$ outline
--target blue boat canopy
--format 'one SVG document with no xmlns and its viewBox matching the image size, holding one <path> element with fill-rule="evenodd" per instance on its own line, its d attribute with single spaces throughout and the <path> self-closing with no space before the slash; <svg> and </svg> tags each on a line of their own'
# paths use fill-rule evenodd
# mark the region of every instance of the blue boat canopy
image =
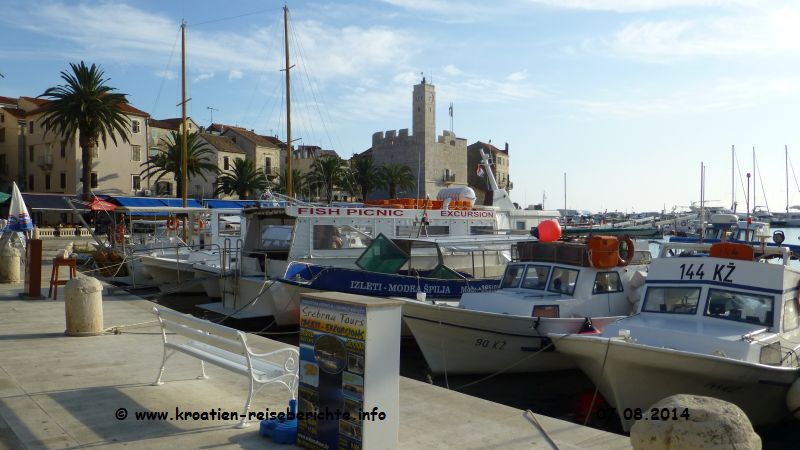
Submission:
<svg viewBox="0 0 800 450">
<path fill-rule="evenodd" d="M 109 200 L 121 206 L 132 207 L 182 207 L 182 199 L 170 198 L 148 197 L 132 197 L 110 196 Z M 196 207 L 201 208 L 202 206 L 197 200 L 191 199 L 187 199 L 187 207 Z"/>
<path fill-rule="evenodd" d="M 223 208 L 236 209 L 253 206 L 258 206 L 260 202 L 253 200 L 233 200 L 211 199 L 204 200 L 206 208 L 215 208 L 219 209 Z"/>
</svg>

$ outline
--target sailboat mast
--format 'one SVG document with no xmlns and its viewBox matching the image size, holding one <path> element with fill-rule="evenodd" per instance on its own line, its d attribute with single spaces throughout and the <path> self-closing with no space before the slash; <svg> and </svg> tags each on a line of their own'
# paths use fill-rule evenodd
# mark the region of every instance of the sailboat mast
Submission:
<svg viewBox="0 0 800 450">
<path fill-rule="evenodd" d="M 287 138 L 286 142 L 287 150 L 287 197 L 293 197 L 292 172 L 292 146 L 291 123 L 291 102 L 290 79 L 289 51 L 288 28 L 288 7 L 284 5 L 284 22 L 285 44 L 285 73 L 286 95 L 286 109 L 287 131 Z"/>
<path fill-rule="evenodd" d="M 181 175 L 182 197 L 182 207 L 187 208 L 187 190 L 188 186 L 187 171 L 187 136 L 186 113 L 186 66 L 185 62 L 186 58 L 186 23 L 184 20 L 181 25 L 182 45 L 182 99 L 181 103 L 182 109 L 182 127 L 181 150 Z"/>
<path fill-rule="evenodd" d="M 752 210 L 753 214 L 755 213 L 756 205 L 756 196 L 757 192 L 756 183 L 756 165 L 755 148 L 753 145 L 753 151 L 752 155 L 753 161 L 753 195 Z"/>
<path fill-rule="evenodd" d="M 734 214 L 736 211 L 735 188 L 735 148 L 732 144 L 731 155 L 731 193 L 732 197 L 731 204 L 731 210 Z"/>
</svg>

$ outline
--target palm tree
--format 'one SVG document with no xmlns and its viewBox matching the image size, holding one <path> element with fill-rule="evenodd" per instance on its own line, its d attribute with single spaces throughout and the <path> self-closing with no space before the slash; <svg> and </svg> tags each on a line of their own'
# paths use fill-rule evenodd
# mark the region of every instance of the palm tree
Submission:
<svg viewBox="0 0 800 450">
<path fill-rule="evenodd" d="M 236 194 L 241 201 L 247 199 L 257 192 L 266 190 L 268 184 L 266 176 L 261 168 L 257 168 L 252 160 L 235 158 L 233 162 L 233 168 L 228 172 L 224 172 L 217 178 L 215 194 L 225 194 L 229 195 Z"/>
<path fill-rule="evenodd" d="M 152 155 L 141 165 L 145 167 L 140 174 L 149 178 L 155 177 L 154 183 L 158 183 L 165 175 L 174 174 L 176 186 L 176 193 L 182 193 L 182 179 L 181 175 L 182 165 L 182 134 L 177 131 L 171 131 L 170 140 L 162 139 L 161 141 L 165 148 Z M 187 177 L 199 176 L 207 181 L 206 172 L 218 173 L 219 169 L 210 157 L 215 154 L 205 141 L 200 140 L 199 133 L 195 132 L 187 135 L 186 146 L 187 168 Z"/>
<path fill-rule="evenodd" d="M 342 186 L 347 173 L 346 167 L 341 159 L 337 156 L 324 156 L 316 158 L 309 174 L 309 182 L 316 185 L 322 190 L 328 204 L 331 204 L 333 197 L 333 193 L 336 188 Z"/>
<path fill-rule="evenodd" d="M 103 78 L 104 72 L 94 64 L 88 68 L 82 60 L 80 64 L 70 63 L 72 74 L 62 70 L 61 77 L 66 84 L 49 88 L 38 97 L 45 97 L 50 101 L 45 107 L 43 126 L 46 134 L 50 132 L 63 135 L 64 139 L 72 139 L 77 132 L 79 145 L 81 149 L 82 173 L 82 195 L 85 200 L 91 199 L 91 172 L 94 148 L 100 139 L 106 146 L 108 136 L 116 146 L 118 134 L 124 142 L 129 142 L 129 119 L 121 109 L 127 102 L 125 94 L 112 92 L 116 90 L 104 84 L 109 80 Z"/>
<path fill-rule="evenodd" d="M 308 187 L 306 174 L 301 173 L 299 169 L 292 169 L 292 191 L 295 197 L 299 198 L 301 197 L 300 193 L 304 191 Z M 284 174 L 277 178 L 275 182 L 275 191 L 280 193 L 287 194 L 286 184 L 287 174 L 285 171 Z"/>
<path fill-rule="evenodd" d="M 380 179 L 381 185 L 387 189 L 390 198 L 397 198 L 397 189 L 412 189 L 415 185 L 415 178 L 410 168 L 401 164 L 388 164 L 380 167 Z"/>
<path fill-rule="evenodd" d="M 350 171 L 355 184 L 355 193 L 361 197 L 362 201 L 367 201 L 368 195 L 380 186 L 380 169 L 375 165 L 371 156 L 354 156 L 350 159 Z"/>
</svg>

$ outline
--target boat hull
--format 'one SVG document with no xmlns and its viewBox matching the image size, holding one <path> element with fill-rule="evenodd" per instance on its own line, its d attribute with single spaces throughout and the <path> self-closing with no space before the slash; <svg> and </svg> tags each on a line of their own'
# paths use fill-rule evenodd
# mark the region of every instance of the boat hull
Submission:
<svg viewBox="0 0 800 450">
<path fill-rule="evenodd" d="M 718 356 L 693 353 L 666 348 L 653 347 L 627 342 L 621 339 L 571 335 L 563 337 L 553 336 L 554 343 L 560 352 L 572 358 L 587 376 L 595 383 L 606 400 L 616 411 L 626 432 L 635 422 L 632 416 L 638 408 L 646 417 L 650 417 L 650 407 L 663 398 L 677 394 L 688 394 L 713 397 L 735 404 L 743 410 L 754 425 L 774 423 L 785 419 L 789 413 L 785 401 L 787 392 L 792 383 L 800 374 L 800 369 L 751 363 Z"/>
<path fill-rule="evenodd" d="M 459 299 L 464 293 L 489 292 L 499 289 L 500 278 L 477 278 L 443 279 L 371 272 L 362 270 L 338 267 L 326 267 L 297 263 L 292 263 L 287 269 L 286 276 L 280 282 L 291 285 L 299 286 L 312 291 L 331 291 L 380 297 L 395 297 L 416 298 L 418 292 L 424 292 L 428 298 Z"/>
<path fill-rule="evenodd" d="M 147 274 L 152 278 L 154 283 L 162 293 L 204 293 L 205 291 L 199 279 L 195 278 L 195 272 L 193 267 L 194 263 L 172 259 L 156 257 L 142 257 L 142 263 Z"/>
<path fill-rule="evenodd" d="M 434 374 L 490 374 L 502 371 L 506 373 L 531 373 L 563 370 L 575 368 L 575 362 L 555 350 L 546 334 L 555 330 L 565 333 L 578 333 L 584 324 L 585 318 L 541 318 L 516 316 L 468 310 L 442 305 L 434 305 L 414 300 L 406 300 L 403 306 L 403 320 L 411 331 L 424 356 L 429 367 Z M 597 329 L 622 317 L 592 318 L 593 323 Z"/>
</svg>

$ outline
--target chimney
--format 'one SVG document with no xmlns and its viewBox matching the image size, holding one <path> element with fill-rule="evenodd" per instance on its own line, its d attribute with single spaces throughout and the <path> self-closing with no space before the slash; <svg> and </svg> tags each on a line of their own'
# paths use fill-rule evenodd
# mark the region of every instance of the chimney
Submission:
<svg viewBox="0 0 800 450">
<path fill-rule="evenodd" d="M 508 153 L 509 149 L 509 147 L 508 142 L 505 142 L 505 152 Z"/>
</svg>

